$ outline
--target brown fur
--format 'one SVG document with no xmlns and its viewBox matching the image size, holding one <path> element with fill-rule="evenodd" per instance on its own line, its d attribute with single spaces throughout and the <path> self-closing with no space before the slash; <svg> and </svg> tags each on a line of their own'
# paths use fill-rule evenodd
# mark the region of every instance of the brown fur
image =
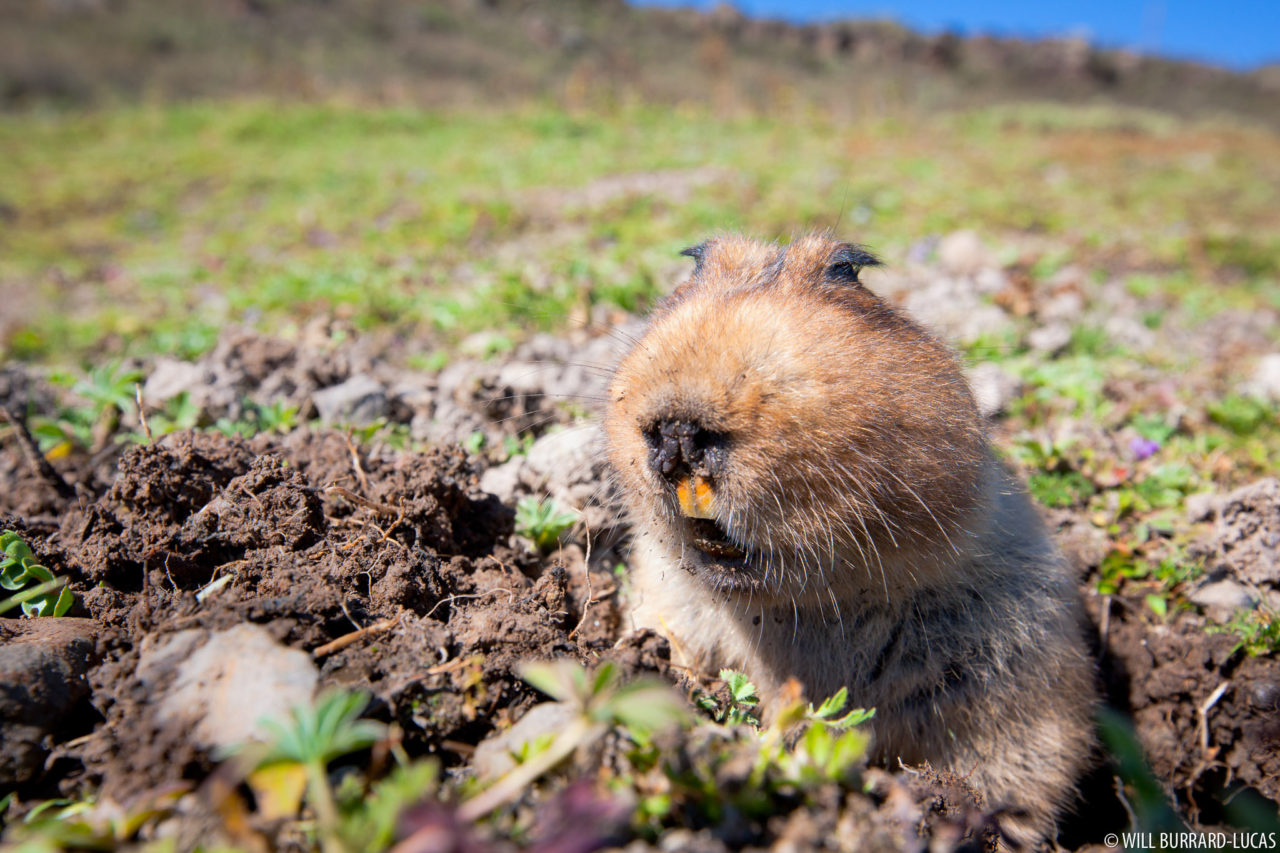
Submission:
<svg viewBox="0 0 1280 853">
<path fill-rule="evenodd" d="M 632 566 L 634 621 L 667 634 L 686 664 L 713 672 L 721 666 L 742 669 L 758 684 L 767 703 L 791 676 L 800 680 L 810 698 L 822 699 L 847 686 L 853 704 L 878 709 L 871 725 L 879 761 L 930 762 L 969 779 L 993 804 L 1024 813 L 1006 823 L 1011 840 L 1049 837 L 1092 750 L 1093 675 L 1081 633 L 1080 607 L 1072 579 L 1025 494 L 992 456 L 966 383 L 951 352 L 928 333 L 864 288 L 844 259 L 870 260 L 823 236 L 810 236 L 782 248 L 731 236 L 706 245 L 696 273 L 657 309 L 645 334 L 616 370 L 605 420 L 609 457 L 637 532 Z M 711 483 L 723 552 L 699 550 L 693 543 L 709 529 L 682 515 L 672 477 L 700 473 Z M 689 424 L 707 455 L 676 442 L 660 453 L 659 424 Z"/>
</svg>

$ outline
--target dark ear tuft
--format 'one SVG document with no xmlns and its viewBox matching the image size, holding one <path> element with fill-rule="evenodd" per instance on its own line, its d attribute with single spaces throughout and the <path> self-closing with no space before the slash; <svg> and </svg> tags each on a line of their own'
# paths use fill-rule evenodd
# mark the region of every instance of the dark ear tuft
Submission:
<svg viewBox="0 0 1280 853">
<path fill-rule="evenodd" d="M 706 256 L 710 243 L 708 241 L 686 248 L 679 253 L 680 255 L 694 259 L 695 263 L 694 275 L 696 275 L 701 269 L 703 261 Z"/>
<path fill-rule="evenodd" d="M 881 261 L 863 246 L 852 244 L 842 244 L 832 255 L 829 260 L 825 275 L 829 281 L 853 284 L 860 284 L 858 276 L 861 269 L 865 267 L 881 265 Z"/>
</svg>

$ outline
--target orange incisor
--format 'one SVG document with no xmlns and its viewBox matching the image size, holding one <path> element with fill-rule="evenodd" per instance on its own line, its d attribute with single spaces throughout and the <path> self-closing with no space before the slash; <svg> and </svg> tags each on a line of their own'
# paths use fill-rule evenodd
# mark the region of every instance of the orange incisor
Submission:
<svg viewBox="0 0 1280 853">
<path fill-rule="evenodd" d="M 712 485 L 708 479 L 700 475 L 694 475 L 690 477 L 684 477 L 678 482 L 676 491 L 681 511 L 686 516 L 691 518 L 714 519 L 714 493 Z"/>
</svg>

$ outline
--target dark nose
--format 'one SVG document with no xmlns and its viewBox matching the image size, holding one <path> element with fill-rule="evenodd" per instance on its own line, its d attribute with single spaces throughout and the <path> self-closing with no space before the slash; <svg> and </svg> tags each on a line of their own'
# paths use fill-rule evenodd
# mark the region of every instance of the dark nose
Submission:
<svg viewBox="0 0 1280 853">
<path fill-rule="evenodd" d="M 727 455 L 727 442 L 723 434 L 712 431 L 695 422 L 684 420 L 662 420 L 645 430 L 645 436 L 650 448 L 649 463 L 658 474 L 672 481 L 689 474 L 699 474 L 705 477 L 714 478 L 723 473 Z"/>
</svg>

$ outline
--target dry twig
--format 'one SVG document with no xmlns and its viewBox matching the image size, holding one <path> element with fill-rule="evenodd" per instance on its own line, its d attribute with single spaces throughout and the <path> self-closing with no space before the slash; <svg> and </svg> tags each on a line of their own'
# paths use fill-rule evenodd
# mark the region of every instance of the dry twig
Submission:
<svg viewBox="0 0 1280 853">
<path fill-rule="evenodd" d="M 402 613 L 401 615 L 381 621 L 342 636 L 313 650 L 313 657 L 320 658 L 341 650 L 369 635 L 384 632 L 398 625 L 403 617 Z"/>
<path fill-rule="evenodd" d="M 70 500 L 76 496 L 75 488 L 68 484 L 39 450 L 37 444 L 23 420 L 16 417 L 5 406 L 0 406 L 0 415 L 14 427 L 14 435 L 25 456 L 40 478 L 56 491 L 60 498 Z"/>
</svg>

